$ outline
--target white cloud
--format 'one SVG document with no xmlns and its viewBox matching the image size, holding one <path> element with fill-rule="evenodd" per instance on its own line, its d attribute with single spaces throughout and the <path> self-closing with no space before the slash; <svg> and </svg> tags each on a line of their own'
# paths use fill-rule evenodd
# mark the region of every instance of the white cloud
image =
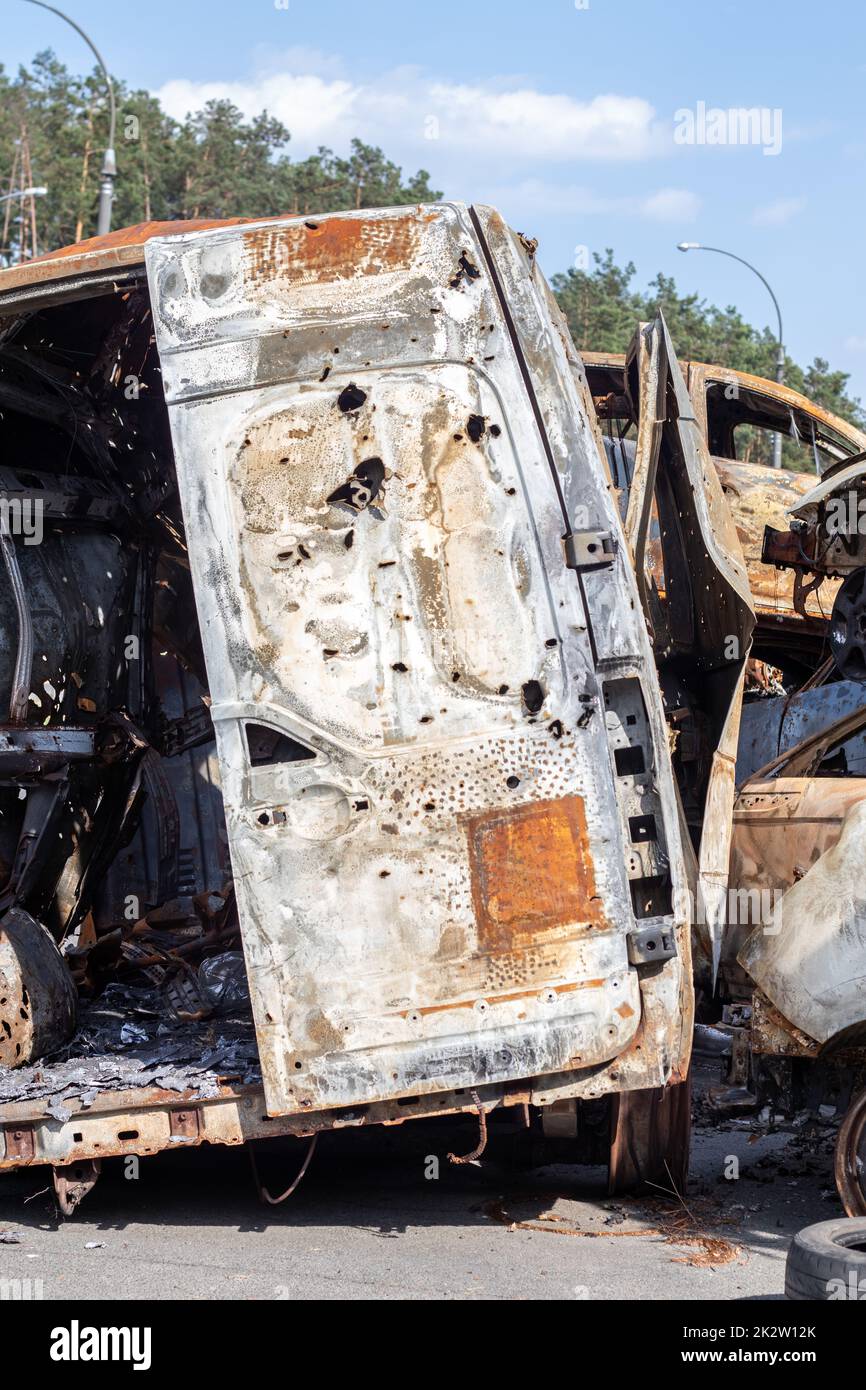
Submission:
<svg viewBox="0 0 866 1390">
<path fill-rule="evenodd" d="M 231 82 L 194 82 L 184 79 L 169 81 L 156 94 L 165 110 L 176 119 L 182 119 L 187 113 L 198 110 L 211 100 L 229 100 L 249 118 L 265 109 L 289 128 L 293 143 L 307 153 L 323 143 L 342 142 L 346 129 L 356 134 L 352 116 L 357 104 L 357 89 L 350 82 L 339 79 L 329 80 L 314 74 L 267 77 L 257 83 Z"/>
<path fill-rule="evenodd" d="M 211 99 L 230 99 L 248 118 L 266 109 L 289 128 L 295 153 L 306 154 L 321 144 L 344 148 L 353 135 L 401 154 L 408 150 L 432 163 L 435 151 L 456 152 L 481 164 L 492 157 L 539 162 L 638 160 L 665 149 L 653 107 L 644 98 L 603 93 L 584 101 L 562 93 L 545 93 L 526 85 L 499 83 L 457 84 L 432 80 L 416 69 L 395 69 L 368 83 L 347 79 L 338 61 L 311 50 L 292 50 L 275 64 L 273 58 L 249 80 L 196 82 L 181 78 L 168 82 L 156 93 L 167 112 L 179 120 Z"/>
<path fill-rule="evenodd" d="M 754 211 L 752 217 L 753 223 L 760 226 L 783 226 L 805 208 L 807 201 L 805 197 L 793 197 L 779 200 L 757 207 Z"/>
<path fill-rule="evenodd" d="M 866 337 L 857 335 L 846 337 L 843 346 L 846 351 L 858 353 L 866 352 Z"/>
<path fill-rule="evenodd" d="M 534 178 L 528 178 L 514 184 L 484 187 L 480 190 L 483 200 L 500 207 L 507 217 L 528 216 L 535 214 L 587 217 L 596 215 L 635 218 L 660 222 L 682 224 L 693 221 L 700 211 L 701 199 L 694 193 L 685 189 L 664 188 L 649 194 L 606 196 L 597 193 L 589 187 Z"/>
<path fill-rule="evenodd" d="M 640 207 L 641 215 L 650 220 L 668 223 L 689 223 L 694 221 L 701 209 L 701 198 L 691 191 L 672 188 L 664 188 L 642 200 Z"/>
</svg>

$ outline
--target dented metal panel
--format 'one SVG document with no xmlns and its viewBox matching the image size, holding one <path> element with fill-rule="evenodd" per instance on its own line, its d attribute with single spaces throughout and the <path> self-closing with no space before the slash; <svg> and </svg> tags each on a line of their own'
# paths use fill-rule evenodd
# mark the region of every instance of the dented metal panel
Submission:
<svg viewBox="0 0 866 1390">
<path fill-rule="evenodd" d="M 592 529 L 615 534 L 618 525 L 596 442 L 534 265 L 494 213 L 444 206 L 271 223 L 148 242 L 147 265 L 210 686 L 228 829 L 269 1112 L 279 1114 L 596 1067 L 623 1053 L 646 1023 L 645 1057 L 628 1084 L 662 1084 L 688 1058 L 679 1003 L 687 991 L 688 953 L 682 855 L 660 698 L 624 547 L 583 575 L 566 568 L 562 542 L 580 505 Z M 641 983 L 626 951 L 642 857 L 629 851 L 628 797 L 653 805 L 682 952 L 660 969 L 653 1008 L 641 1009 Z M 600 675 L 643 688 L 646 784 L 619 786 L 613 753 L 619 695 Z M 251 722 L 284 735 L 284 759 L 252 760 L 243 726 Z"/>
<path fill-rule="evenodd" d="M 866 876 L 862 846 L 866 831 L 866 785 L 857 778 L 848 794 L 857 797 L 846 812 L 836 840 L 780 898 L 769 921 L 755 929 L 737 958 L 764 994 L 795 1027 L 821 1044 L 866 1024 Z"/>
<path fill-rule="evenodd" d="M 866 691 L 861 681 L 842 680 L 792 695 L 758 699 L 743 708 L 736 772 L 738 786 L 744 783 L 776 756 L 794 748 L 800 742 L 825 731 L 839 719 L 855 713 L 863 707 Z M 843 746 L 846 770 L 849 776 L 862 776 L 866 771 L 866 733 L 861 728 Z M 829 779 L 822 779 L 823 785 L 827 787 Z"/>
</svg>

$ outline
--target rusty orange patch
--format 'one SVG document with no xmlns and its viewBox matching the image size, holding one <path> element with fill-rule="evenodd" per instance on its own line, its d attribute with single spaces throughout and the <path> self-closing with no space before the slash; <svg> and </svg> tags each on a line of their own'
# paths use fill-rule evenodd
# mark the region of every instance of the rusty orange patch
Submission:
<svg viewBox="0 0 866 1390">
<path fill-rule="evenodd" d="M 554 801 L 541 801 L 512 810 L 501 810 L 467 818 L 472 893 L 481 950 L 495 951 L 510 950 L 535 944 L 546 939 L 574 936 L 580 928 L 603 922 L 601 904 L 596 894 L 592 858 L 589 845 L 584 800 L 574 796 Z"/>
<path fill-rule="evenodd" d="M 255 281 L 287 277 L 302 283 L 340 280 L 390 271 L 407 270 L 415 257 L 419 242 L 420 220 L 416 213 L 403 216 L 373 219 L 326 217 L 288 225 L 259 227 L 244 234 L 248 278 Z"/>
</svg>

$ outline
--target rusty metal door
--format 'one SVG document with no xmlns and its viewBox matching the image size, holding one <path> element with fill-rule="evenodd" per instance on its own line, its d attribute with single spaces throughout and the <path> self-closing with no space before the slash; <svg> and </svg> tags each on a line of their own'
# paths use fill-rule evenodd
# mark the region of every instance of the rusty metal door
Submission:
<svg viewBox="0 0 866 1390">
<path fill-rule="evenodd" d="M 711 745 L 711 763 L 703 803 L 698 865 L 696 932 L 714 976 L 718 968 L 726 919 L 736 763 L 745 670 L 756 618 L 739 537 L 662 314 L 651 324 L 640 327 L 627 357 L 627 378 L 639 411 L 639 433 L 625 530 L 633 549 L 647 620 L 657 623 L 656 650 L 660 660 L 685 663 L 691 690 L 686 693 L 705 718 Z M 650 521 L 655 514 L 659 539 L 651 545 Z"/>
<path fill-rule="evenodd" d="M 528 250 L 487 211 L 443 205 L 266 223 L 154 240 L 147 245 L 148 273 L 218 743 L 229 838 L 269 1111 L 278 1114 L 576 1071 L 610 1061 L 632 1042 L 642 1021 L 639 969 L 628 960 L 635 882 L 677 879 L 681 857 L 659 697 L 635 590 L 595 441 Z M 663 1081 L 677 1053 L 656 1028 L 648 1064 Z M 657 830 L 629 831 L 628 811 L 657 807 Z M 582 527 L 568 568 L 562 542 L 578 509 Z"/>
</svg>

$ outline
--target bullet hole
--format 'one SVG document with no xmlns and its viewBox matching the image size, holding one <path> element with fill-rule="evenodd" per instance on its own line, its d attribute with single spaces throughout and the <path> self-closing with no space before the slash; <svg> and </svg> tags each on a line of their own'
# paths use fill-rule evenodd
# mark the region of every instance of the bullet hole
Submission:
<svg viewBox="0 0 866 1390">
<path fill-rule="evenodd" d="M 562 721 L 556 718 L 548 727 L 548 731 L 552 734 L 554 738 L 558 740 L 562 738 L 564 733 L 564 727 Z"/>
<path fill-rule="evenodd" d="M 351 550 L 354 543 L 354 531 L 351 530 L 345 535 L 343 543 L 346 550 Z"/>
<path fill-rule="evenodd" d="M 478 443 L 486 431 L 486 422 L 484 417 L 473 413 L 469 418 L 467 424 L 467 433 L 470 439 L 474 443 Z"/>
<path fill-rule="evenodd" d="M 419 722 L 425 725 L 433 722 L 433 716 L 429 715 L 426 715 L 421 717 Z"/>
<path fill-rule="evenodd" d="M 385 879 L 391 876 L 390 871 L 382 870 L 379 874 L 380 879 Z"/>
<path fill-rule="evenodd" d="M 258 816 L 258 823 L 263 826 L 268 826 L 270 823 L 270 815 L 266 812 L 264 812 Z"/>
<path fill-rule="evenodd" d="M 353 802 L 355 812 L 367 811 L 369 808 L 369 801 L 366 799 L 360 799 Z"/>
<path fill-rule="evenodd" d="M 303 544 L 298 544 L 298 551 L 300 555 L 301 555 L 303 559 L 310 559 L 311 555 L 309 551 Z"/>
<path fill-rule="evenodd" d="M 510 790 L 516 790 L 520 784 L 520 779 L 516 776 L 512 775 L 507 778 L 506 785 Z"/>
<path fill-rule="evenodd" d="M 431 812 L 435 810 L 436 806 L 435 802 L 430 801 L 424 804 L 423 809 L 427 812 Z"/>
<path fill-rule="evenodd" d="M 339 649 L 335 649 L 323 648 L 323 658 L 327 660 L 331 659 L 339 654 Z"/>
<path fill-rule="evenodd" d="M 552 638 L 546 640 L 545 645 L 548 648 L 555 648 L 558 644 L 558 639 Z"/>
<path fill-rule="evenodd" d="M 326 365 L 319 379 L 320 383 L 326 381 L 330 374 L 332 369 L 330 365 Z"/>
<path fill-rule="evenodd" d="M 396 672 L 401 673 L 406 673 L 409 669 L 405 663 L 401 662 L 397 662 L 392 665 L 391 669 Z"/>
<path fill-rule="evenodd" d="M 397 561 L 391 561 L 379 562 L 377 567 L 380 569 L 384 569 L 396 566 Z"/>
<path fill-rule="evenodd" d="M 353 383 L 349 383 L 340 394 L 337 401 L 339 409 L 345 414 L 360 410 L 367 398 L 367 394 Z"/>
<path fill-rule="evenodd" d="M 279 459 L 279 464 L 288 464 L 290 460 L 288 456 L 284 456 Z"/>
<path fill-rule="evenodd" d="M 499 438 L 501 434 L 501 429 L 497 424 L 493 424 L 489 426 L 489 431 L 491 435 L 495 438 Z"/>
<path fill-rule="evenodd" d="M 479 279 L 481 273 L 475 265 L 470 261 L 466 252 L 462 252 L 458 262 L 459 269 L 453 278 L 449 282 L 451 288 L 458 289 L 465 278 L 469 282 Z"/>
<path fill-rule="evenodd" d="M 522 697 L 525 708 L 529 714 L 534 715 L 540 711 L 544 703 L 545 693 L 541 683 L 536 680 L 531 680 L 522 685 Z"/>
<path fill-rule="evenodd" d="M 463 439 L 463 435 L 459 433 L 455 433 L 453 437 L 455 442 L 461 442 Z"/>
<path fill-rule="evenodd" d="M 460 672 L 454 671 L 452 674 L 452 681 L 456 683 L 461 679 Z"/>
<path fill-rule="evenodd" d="M 508 694 L 510 687 L 506 684 L 502 684 L 498 689 L 498 696 L 504 696 Z"/>
<path fill-rule="evenodd" d="M 317 231 L 319 228 L 319 224 L 313 221 L 306 221 L 304 225 L 308 229 L 312 231 Z"/>
<path fill-rule="evenodd" d="M 291 550 L 288 551 L 280 552 L 277 557 L 278 561 L 282 562 L 286 562 L 290 559 L 294 552 Z"/>
<path fill-rule="evenodd" d="M 328 503 L 334 505 L 343 505 L 356 512 L 361 512 L 381 498 L 386 469 L 381 459 L 376 457 L 361 462 L 351 476 L 326 499 Z"/>
</svg>

